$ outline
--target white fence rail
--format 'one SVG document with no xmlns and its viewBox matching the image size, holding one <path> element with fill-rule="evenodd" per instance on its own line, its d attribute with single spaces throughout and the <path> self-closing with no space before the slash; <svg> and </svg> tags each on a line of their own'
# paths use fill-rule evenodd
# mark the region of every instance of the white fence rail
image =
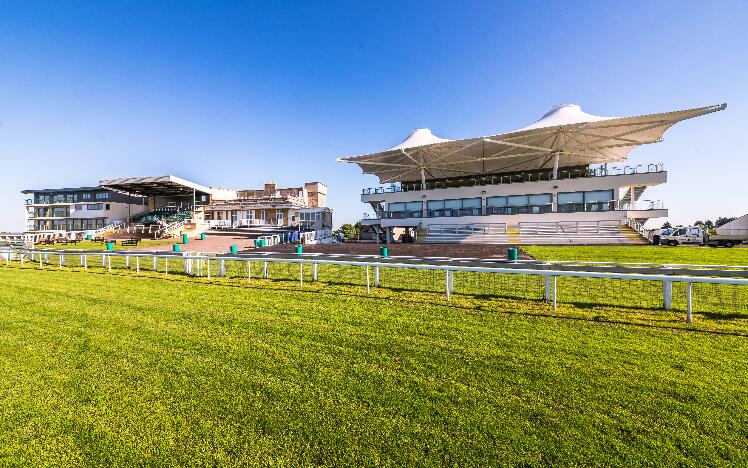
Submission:
<svg viewBox="0 0 748 468">
<path fill-rule="evenodd" d="M 305 271 L 312 272 L 312 281 L 318 281 L 319 266 L 336 266 L 342 268 L 337 274 L 341 274 L 347 268 L 357 268 L 361 274 L 365 271 L 367 293 L 372 286 L 381 288 L 380 279 L 381 270 L 412 270 L 432 273 L 431 279 L 441 278 L 442 289 L 448 301 L 455 288 L 455 274 L 488 274 L 497 278 L 520 275 L 527 277 L 537 277 L 543 280 L 543 298 L 556 309 L 558 301 L 558 280 L 562 278 L 575 278 L 613 280 L 623 283 L 640 281 L 661 283 L 662 307 L 667 310 L 672 309 L 674 297 L 673 284 L 685 284 L 687 322 L 692 322 L 693 302 L 693 285 L 734 286 L 748 287 L 748 278 L 634 273 L 564 270 L 553 264 L 546 265 L 548 269 L 535 269 L 519 265 L 509 266 L 472 266 L 410 263 L 403 261 L 385 261 L 381 259 L 361 260 L 346 260 L 303 257 L 282 257 L 225 255 L 128 252 L 92 252 L 38 249 L 0 248 L 0 258 L 7 266 L 11 261 L 19 262 L 22 267 L 28 264 L 42 268 L 53 265 L 63 269 L 71 258 L 84 269 L 88 269 L 90 259 L 101 259 L 101 267 L 112 271 L 112 259 L 124 260 L 125 269 L 134 269 L 138 275 L 143 263 L 152 265 L 152 270 L 161 271 L 162 264 L 164 274 L 169 274 L 169 261 L 172 260 L 172 274 L 176 265 L 181 265 L 181 274 L 201 276 L 226 276 L 226 262 L 238 262 L 245 265 L 238 271 L 243 271 L 249 284 L 252 280 L 252 263 L 262 265 L 262 279 L 270 278 L 268 264 L 297 265 L 299 287 L 303 286 Z M 746 298 L 746 304 L 738 297 L 738 291 L 734 291 L 731 297 L 733 302 L 725 305 L 743 313 L 747 313 L 748 295 L 740 296 Z M 395 286 L 400 289 L 409 287 L 418 291 L 424 282 L 416 280 L 409 282 L 405 276 Z M 488 277 L 461 277 L 460 281 L 485 283 Z M 607 293 L 614 296 L 621 294 L 621 290 L 611 287 Z M 211 262 L 217 262 L 217 266 L 211 273 Z M 747 293 L 748 289 L 741 289 L 739 293 Z"/>
</svg>

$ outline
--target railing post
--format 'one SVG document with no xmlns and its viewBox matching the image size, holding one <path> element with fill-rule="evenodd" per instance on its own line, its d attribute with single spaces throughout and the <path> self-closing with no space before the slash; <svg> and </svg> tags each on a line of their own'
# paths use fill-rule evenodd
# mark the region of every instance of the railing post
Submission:
<svg viewBox="0 0 748 468">
<path fill-rule="evenodd" d="M 318 265 L 317 263 L 313 263 L 313 281 L 318 281 Z"/>
<path fill-rule="evenodd" d="M 108 272 L 111 273 L 111 256 L 107 256 Z"/>
<path fill-rule="evenodd" d="M 269 277 L 268 272 L 268 262 L 266 261 L 264 261 L 263 272 L 263 278 L 267 279 Z"/>
<path fill-rule="evenodd" d="M 211 271 L 210 268 L 210 258 L 208 258 L 206 259 L 207 267 L 207 279 L 210 280 Z"/>
<path fill-rule="evenodd" d="M 152 267 L 154 271 L 158 271 L 157 257 L 154 254 L 152 261 Z"/>
<path fill-rule="evenodd" d="M 551 275 L 546 275 L 545 278 L 544 297 L 546 302 L 551 302 Z"/>
<path fill-rule="evenodd" d="M 692 323 L 692 283 L 688 281 L 687 286 L 687 323 Z"/>
<path fill-rule="evenodd" d="M 366 268 L 366 280 L 367 294 L 371 293 L 370 292 L 370 282 L 369 269 L 369 265 L 367 265 Z"/>
<path fill-rule="evenodd" d="M 300 268 L 300 287 L 303 287 L 303 262 L 299 262 Z"/>
<path fill-rule="evenodd" d="M 667 280 L 663 282 L 663 306 L 665 310 L 672 310 L 672 281 Z"/>
<path fill-rule="evenodd" d="M 557 310 L 557 276 L 553 276 L 553 310 Z"/>
<path fill-rule="evenodd" d="M 446 287 L 446 300 L 449 301 L 450 301 L 450 271 L 448 270 L 446 270 L 446 281 L 445 279 Z"/>
<path fill-rule="evenodd" d="M 165 257 L 165 275 L 168 276 L 168 257 Z"/>
<path fill-rule="evenodd" d="M 59 269 L 62 269 L 63 263 L 63 255 L 61 254 L 60 253 L 58 257 L 59 263 Z"/>
<path fill-rule="evenodd" d="M 126 268 L 129 269 L 130 267 L 130 260 L 129 255 L 126 255 L 125 258 L 126 264 Z"/>
</svg>

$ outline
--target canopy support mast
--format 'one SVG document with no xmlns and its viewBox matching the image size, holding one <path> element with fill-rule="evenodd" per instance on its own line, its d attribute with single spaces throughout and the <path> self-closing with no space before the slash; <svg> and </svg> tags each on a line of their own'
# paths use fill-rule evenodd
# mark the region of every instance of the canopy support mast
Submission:
<svg viewBox="0 0 748 468">
<path fill-rule="evenodd" d="M 558 174 L 559 160 L 560 154 L 561 153 L 557 152 L 554 154 L 553 173 L 553 178 L 554 180 L 558 179 Z"/>
<path fill-rule="evenodd" d="M 422 190 L 426 190 L 425 174 L 425 170 L 422 166 L 420 170 L 421 176 L 421 184 L 422 182 L 421 188 Z"/>
</svg>

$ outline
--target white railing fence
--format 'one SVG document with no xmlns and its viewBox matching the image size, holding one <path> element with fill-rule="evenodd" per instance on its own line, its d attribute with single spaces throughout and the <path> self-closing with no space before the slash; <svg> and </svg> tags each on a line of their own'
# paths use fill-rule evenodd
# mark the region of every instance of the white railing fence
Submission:
<svg viewBox="0 0 748 468">
<path fill-rule="evenodd" d="M 603 304 L 624 298 L 627 307 L 635 307 L 632 301 L 645 291 L 650 299 L 659 295 L 658 306 L 670 311 L 675 303 L 685 303 L 686 321 L 691 323 L 694 304 L 694 287 L 698 287 L 698 298 L 710 308 L 709 312 L 744 313 L 748 310 L 748 278 L 717 276 L 718 271 L 709 272 L 713 276 L 691 276 L 686 274 L 640 273 L 625 273 L 555 269 L 556 265 L 548 264 L 539 269 L 522 264 L 481 266 L 410 263 L 396 259 L 341 260 L 300 256 L 292 257 L 249 256 L 220 254 L 121 252 L 92 252 L 0 247 L 0 260 L 4 260 L 6 267 L 11 264 L 42 269 L 52 266 L 61 269 L 69 267 L 85 270 L 92 268 L 131 270 L 138 274 L 143 270 L 195 276 L 245 278 L 248 285 L 256 278 L 297 281 L 301 289 L 306 281 L 365 285 L 367 293 L 374 287 L 427 292 L 442 292 L 448 301 L 454 292 L 465 295 L 498 295 L 497 290 L 520 299 L 537 290 L 540 299 L 552 303 L 554 311 L 560 301 L 559 287 L 568 290 L 569 304 L 585 300 Z M 602 298 L 586 297 L 592 292 L 602 293 Z M 598 285 L 593 292 L 593 284 Z"/>
</svg>

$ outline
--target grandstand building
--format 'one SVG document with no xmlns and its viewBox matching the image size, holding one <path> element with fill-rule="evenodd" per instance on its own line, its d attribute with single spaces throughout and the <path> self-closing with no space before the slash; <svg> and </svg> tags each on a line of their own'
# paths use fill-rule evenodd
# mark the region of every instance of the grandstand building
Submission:
<svg viewBox="0 0 748 468">
<path fill-rule="evenodd" d="M 641 145 L 660 142 L 665 131 L 677 122 L 725 109 L 726 104 L 694 109 L 633 117 L 601 117 L 585 113 L 576 105 L 564 105 L 554 108 L 533 124 L 513 132 L 458 140 L 439 138 L 426 129 L 415 130 L 399 145 L 381 152 L 338 159 L 343 162 L 357 164 L 365 174 L 376 175 L 383 186 L 363 189 L 361 200 L 372 208 L 373 213 L 363 215 L 362 230 L 373 240 L 392 243 L 400 233 L 400 239 L 422 242 L 535 243 L 626 243 L 645 242 L 643 225 L 649 219 L 668 216 L 662 201 L 642 199 L 646 188 L 666 183 L 667 173 L 663 164 L 615 165 L 626 161 L 630 152 Z"/>
<path fill-rule="evenodd" d="M 324 230 L 332 228 L 332 211 L 327 206 L 327 187 L 319 182 L 310 182 L 301 187 L 277 188 L 276 183 L 268 183 L 261 189 L 238 190 L 204 186 L 172 175 L 152 177 L 139 177 L 101 180 L 98 186 L 60 189 L 25 190 L 21 192 L 31 196 L 26 201 L 26 233 L 50 237 L 79 237 L 92 233 L 97 235 L 116 230 L 126 230 L 128 235 L 139 234 L 156 237 L 168 237 L 181 232 L 202 232 L 212 228 L 239 228 L 253 226 L 262 227 Z"/>
</svg>

